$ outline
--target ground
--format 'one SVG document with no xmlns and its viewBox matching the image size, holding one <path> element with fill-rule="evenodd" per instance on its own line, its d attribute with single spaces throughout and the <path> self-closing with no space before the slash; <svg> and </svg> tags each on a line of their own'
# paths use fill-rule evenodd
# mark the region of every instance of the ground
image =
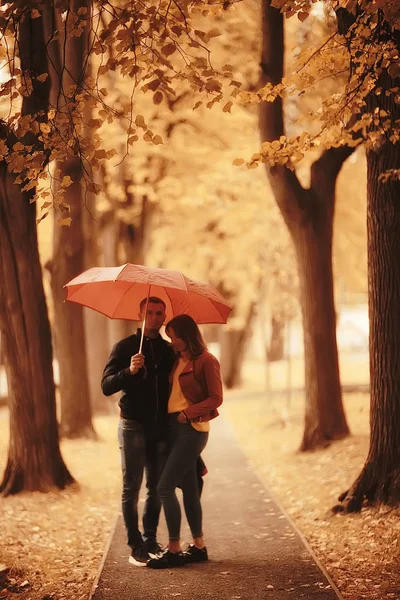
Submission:
<svg viewBox="0 0 400 600">
<path fill-rule="evenodd" d="M 351 484 L 362 466 L 368 449 L 368 433 L 369 399 L 367 394 L 349 394 L 345 396 L 346 411 L 353 434 L 349 439 L 338 442 L 323 451 L 303 454 L 297 452 L 302 432 L 303 402 L 301 396 L 292 397 L 278 396 L 267 398 L 261 387 L 248 386 L 244 389 L 228 392 L 221 413 L 231 421 L 244 450 L 262 480 L 268 485 L 305 537 L 346 600 L 373 600 L 400 599 L 400 510 L 370 509 L 355 515 L 334 515 L 329 511 L 339 494 Z M 0 599 L 41 600 L 87 600 L 119 508 L 120 472 L 116 434 L 117 416 L 95 418 L 95 426 L 101 441 L 62 441 L 62 453 L 67 465 L 81 486 L 63 492 L 48 494 L 27 494 L 1 499 L 0 524 L 1 538 L 0 563 L 11 570 L 0 575 Z M 0 409 L 0 471 L 4 468 L 6 459 L 8 418 L 6 409 Z"/>
</svg>

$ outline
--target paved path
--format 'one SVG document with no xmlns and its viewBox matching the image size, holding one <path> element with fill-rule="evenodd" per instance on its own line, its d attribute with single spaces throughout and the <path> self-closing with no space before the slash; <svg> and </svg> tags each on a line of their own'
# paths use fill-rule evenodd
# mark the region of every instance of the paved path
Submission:
<svg viewBox="0 0 400 600">
<path fill-rule="evenodd" d="M 128 563 L 129 551 L 126 542 L 122 519 L 118 518 L 91 600 L 166 600 L 175 598 L 179 600 L 338 600 L 339 596 L 296 530 L 255 474 L 235 439 L 230 424 L 221 417 L 212 422 L 210 440 L 203 456 L 210 471 L 205 480 L 203 499 L 205 536 L 210 558 L 209 562 L 176 569 L 157 571 L 133 566 Z M 160 530 L 159 540 L 164 544 L 167 539 L 164 522 Z M 190 538 L 185 519 L 182 538 L 187 542 Z"/>
</svg>

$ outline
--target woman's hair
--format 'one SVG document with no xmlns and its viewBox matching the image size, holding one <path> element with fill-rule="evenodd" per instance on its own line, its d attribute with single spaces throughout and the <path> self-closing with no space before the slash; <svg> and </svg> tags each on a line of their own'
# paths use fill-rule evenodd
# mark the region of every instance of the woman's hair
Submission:
<svg viewBox="0 0 400 600">
<path fill-rule="evenodd" d="M 195 321 L 188 314 L 183 314 L 175 317 L 168 322 L 165 329 L 166 333 L 172 328 L 176 336 L 184 341 L 187 347 L 190 358 L 194 359 L 200 356 L 204 350 L 207 350 L 207 346 Z"/>
</svg>

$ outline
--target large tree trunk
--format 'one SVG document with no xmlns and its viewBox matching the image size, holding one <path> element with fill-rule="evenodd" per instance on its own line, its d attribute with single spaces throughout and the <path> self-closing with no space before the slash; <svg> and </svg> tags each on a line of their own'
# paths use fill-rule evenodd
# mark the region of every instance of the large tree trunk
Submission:
<svg viewBox="0 0 400 600">
<path fill-rule="evenodd" d="M 361 510 L 364 502 L 400 505 L 400 335 L 400 201 L 400 180 L 395 178 L 384 182 L 379 179 L 387 170 L 400 168 L 400 143 L 392 144 L 386 135 L 380 148 L 367 151 L 367 210 L 369 309 L 370 331 L 369 343 L 370 357 L 370 417 L 371 431 L 369 452 L 363 469 L 351 488 L 339 497 L 342 504 L 334 507 L 334 511 L 354 512 Z M 379 107 L 391 115 L 392 123 L 400 119 L 400 106 L 392 101 L 393 95 L 379 97 Z M 378 85 L 385 90 L 396 86 L 396 81 L 383 74 Z M 377 103 L 376 96 L 371 94 L 369 110 L 373 110 Z"/>
<path fill-rule="evenodd" d="M 301 449 L 305 450 L 326 445 L 331 441 L 345 436 L 349 433 L 342 404 L 336 336 L 336 317 L 334 303 L 332 263 L 332 217 L 328 215 L 319 218 L 314 215 L 309 221 L 291 231 L 294 240 L 300 281 L 300 298 L 302 311 L 305 365 L 305 384 L 306 396 L 305 425 Z M 328 198 L 321 198 L 326 202 Z"/>
<path fill-rule="evenodd" d="M 0 325 L 5 351 L 9 396 L 10 422 L 10 437 L 7 463 L 0 490 L 4 496 L 26 490 L 47 491 L 53 487 L 63 488 L 74 481 L 60 455 L 52 363 L 51 335 L 43 287 L 36 232 L 36 205 L 30 202 L 30 194 L 21 192 L 21 187 L 14 184 L 15 175 L 7 171 L 7 166 L 4 162 L 0 168 Z M 34 75 L 47 72 L 47 64 L 42 17 L 32 19 L 26 14 L 20 24 L 18 37 L 22 71 Z M 49 91 L 48 84 L 38 83 L 33 79 L 33 93 L 23 100 L 22 115 L 34 114 L 39 110 L 47 112 Z M 28 143 L 35 143 L 31 136 Z"/>
<path fill-rule="evenodd" d="M 336 180 L 343 162 L 353 152 L 352 148 L 334 148 L 325 151 L 312 167 L 310 189 L 303 188 L 294 172 L 283 166 L 267 167 L 267 173 L 276 201 L 288 228 L 294 243 L 299 271 L 304 339 L 306 400 L 305 427 L 301 450 L 310 450 L 327 444 L 332 440 L 342 438 L 349 433 L 342 402 L 338 363 L 332 268 L 332 236 Z M 271 82 L 276 85 L 282 81 L 284 57 L 284 36 L 283 15 L 271 5 L 271 0 L 264 0 L 262 17 L 263 31 L 263 42 L 261 66 L 261 85 Z M 277 98 L 273 103 L 264 102 L 260 109 L 260 128 L 262 141 L 272 141 L 285 134 L 282 98 Z"/>
<path fill-rule="evenodd" d="M 67 188 L 64 197 L 64 203 L 70 206 L 70 216 L 72 220 L 70 227 L 60 227 L 55 220 L 53 258 L 50 269 L 51 273 L 51 285 L 54 302 L 55 339 L 59 364 L 60 380 L 61 414 L 61 434 L 66 437 L 96 437 L 92 423 L 89 382 L 87 368 L 83 307 L 72 303 L 65 303 L 65 292 L 62 286 L 85 269 L 83 213 L 85 206 L 84 194 L 80 182 L 83 176 L 83 171 L 80 156 L 71 154 L 69 158 L 56 164 L 57 177 L 54 182 L 54 192 L 56 193 L 64 176 L 69 176 L 74 183 Z M 59 41 L 63 46 L 63 63 L 57 68 L 52 83 L 53 89 L 57 89 L 57 84 L 60 80 L 62 84 L 57 98 L 59 110 L 63 110 L 70 100 L 66 95 L 72 85 L 76 85 L 76 96 L 84 82 L 90 32 L 88 24 L 79 37 L 68 37 Z M 70 12 L 65 18 L 73 19 L 79 8 L 84 7 L 90 12 L 90 0 L 70 0 Z M 68 24 L 59 25 L 61 31 L 68 31 Z M 56 14 L 60 24 L 60 13 Z M 72 150 L 77 153 L 77 147 Z"/>
</svg>

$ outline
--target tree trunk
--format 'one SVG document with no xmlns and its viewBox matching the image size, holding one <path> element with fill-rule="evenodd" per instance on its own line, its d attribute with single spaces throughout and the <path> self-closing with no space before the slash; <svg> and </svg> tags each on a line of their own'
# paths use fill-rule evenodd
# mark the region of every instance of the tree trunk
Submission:
<svg viewBox="0 0 400 600">
<path fill-rule="evenodd" d="M 284 355 L 284 337 L 285 323 L 280 319 L 278 319 L 272 316 L 271 321 L 271 335 L 269 347 L 267 348 L 266 355 L 268 362 L 278 361 L 282 359 Z"/>
<path fill-rule="evenodd" d="M 5 351 L 9 396 L 10 424 L 10 437 L 7 463 L 0 490 L 3 495 L 14 494 L 23 490 L 47 491 L 53 487 L 63 488 L 74 481 L 66 467 L 60 454 L 52 363 L 51 335 L 43 286 L 36 231 L 36 205 L 30 202 L 31 195 L 21 191 L 21 187 L 14 184 L 15 175 L 7 171 L 7 164 L 1 163 L 0 170 L 0 324 Z M 42 17 L 31 19 L 26 15 L 19 25 L 18 39 L 22 71 L 34 75 L 47 72 L 47 64 Z M 49 93 L 48 83 L 39 84 L 33 79 L 33 93 L 23 99 L 21 115 L 34 114 L 40 109 L 47 113 Z M 35 141 L 29 133 L 29 143 Z"/>
<path fill-rule="evenodd" d="M 90 404 L 94 413 L 105 415 L 115 412 L 109 398 L 102 393 L 101 382 L 104 366 L 109 355 L 108 326 L 109 319 L 104 315 L 85 307 L 83 313 L 86 350 L 86 368 L 88 377 Z M 99 240 L 103 241 L 101 237 L 95 193 L 87 191 L 85 198 L 85 209 L 83 213 L 83 224 L 85 257 L 84 262 L 86 269 L 100 265 L 100 253 Z M 87 106 L 85 110 L 85 122 L 89 123 L 93 116 L 92 106 Z M 91 139 L 92 135 L 91 129 L 87 126 L 85 136 L 86 140 Z M 97 175 L 91 170 L 90 174 L 95 180 Z"/>
<path fill-rule="evenodd" d="M 6 364 L 10 417 L 10 438 L 7 464 L 0 490 L 4 496 L 22 491 L 47 491 L 55 487 L 63 488 L 74 481 L 64 463 L 59 450 L 58 427 L 56 419 L 55 390 L 53 378 L 51 336 L 42 282 L 42 275 L 37 245 L 35 203 L 29 204 L 29 197 L 10 181 L 14 177 L 6 172 L 6 166 L 1 166 L 1 178 L 0 205 L 1 210 L 0 239 L 1 258 L 0 263 L 0 322 L 7 360 Z"/>
<path fill-rule="evenodd" d="M 342 402 L 338 363 L 332 268 L 332 238 L 336 180 L 344 160 L 352 153 L 353 149 L 345 147 L 326 150 L 312 166 L 310 190 L 303 188 L 294 172 L 284 166 L 267 167 L 267 172 L 274 196 L 294 242 L 299 271 L 304 343 L 306 400 L 305 427 L 301 450 L 310 450 L 326 445 L 332 440 L 341 438 L 349 434 Z M 284 58 L 284 36 L 283 15 L 271 5 L 271 0 L 264 0 L 262 17 L 263 43 L 261 63 L 261 85 L 271 82 L 276 85 L 282 81 Z M 265 102 L 260 107 L 260 129 L 263 141 L 272 141 L 285 134 L 282 98 L 278 97 L 273 103 Z"/>
<path fill-rule="evenodd" d="M 101 226 L 101 236 L 103 243 L 102 245 L 104 266 L 114 266 L 119 264 L 118 253 L 118 240 L 119 222 L 116 220 L 115 211 L 110 211 L 102 215 Z M 132 324 L 128 321 L 116 319 L 108 319 L 108 344 L 110 348 L 113 344 L 126 337 L 132 332 Z M 105 364 L 104 362 L 103 369 Z"/>
<path fill-rule="evenodd" d="M 85 269 L 83 213 L 85 206 L 84 193 L 79 183 L 83 175 L 80 155 L 72 155 L 67 159 L 56 164 L 56 170 L 60 170 L 54 182 L 54 193 L 58 190 L 62 178 L 69 175 L 73 183 L 67 189 L 64 196 L 64 203 L 70 206 L 71 227 L 60 227 L 55 219 L 53 259 L 50 267 L 52 292 L 54 301 L 54 312 L 55 336 L 60 376 L 61 418 L 61 435 L 71 438 L 85 437 L 92 438 L 96 437 L 92 422 L 89 382 L 87 368 L 83 308 L 76 304 L 64 302 L 65 294 L 63 287 L 66 283 Z M 54 75 L 51 71 L 53 90 L 57 88 L 57 83 L 61 80 L 62 86 L 59 90 L 59 110 L 63 110 L 70 100 L 66 95 L 73 84 L 77 86 L 75 96 L 79 92 L 86 76 L 88 48 L 90 33 L 87 25 L 79 37 L 68 37 L 59 41 L 63 46 L 63 60 Z M 79 8 L 84 7 L 90 10 L 90 0 L 70 0 L 70 13 L 65 17 L 73 19 Z M 61 31 L 68 31 L 68 23 L 62 25 Z M 57 12 L 58 22 L 61 16 Z"/>
<path fill-rule="evenodd" d="M 251 326 L 255 312 L 256 302 L 251 302 L 246 316 L 246 320 L 243 328 L 239 329 L 226 330 L 222 330 L 221 356 L 221 371 L 223 380 L 227 388 L 231 389 L 240 385 L 241 381 L 241 373 L 244 357 L 251 335 Z"/>
<path fill-rule="evenodd" d="M 90 401 L 93 410 L 95 414 L 111 414 L 113 411 L 113 406 L 109 399 L 104 396 L 101 389 L 101 381 L 103 370 L 109 354 L 108 327 L 109 318 L 95 311 L 85 307 L 83 313 L 84 319 L 84 325 L 86 348 L 86 358 L 87 362 L 86 367 L 89 381 Z M 88 268 L 99 265 L 99 252 L 96 240 L 100 239 L 98 223 L 96 216 L 96 204 L 94 195 L 91 193 L 87 199 L 88 211 L 84 211 L 85 251 L 85 266 Z"/>
<path fill-rule="evenodd" d="M 81 166 L 79 157 L 73 157 L 63 164 L 62 175 L 69 175 L 74 182 L 68 189 L 65 196 L 65 202 L 70 204 L 71 227 L 60 227 L 55 221 L 53 259 L 51 265 L 51 285 L 54 304 L 54 326 L 60 377 L 61 417 L 61 433 L 64 437 L 73 438 L 85 437 L 96 438 L 92 423 L 89 384 L 86 362 L 86 348 L 83 311 L 83 307 L 77 304 L 65 302 L 65 291 L 63 287 L 67 282 L 84 270 L 84 240 L 82 218 L 81 193 L 79 182 L 81 175 Z"/>
<path fill-rule="evenodd" d="M 326 215 L 322 222 L 315 218 L 291 232 L 294 240 L 300 281 L 300 296 L 302 312 L 305 362 L 305 384 L 306 402 L 304 431 L 301 450 L 306 450 L 327 445 L 330 441 L 344 437 L 349 433 L 342 404 L 336 336 L 336 317 L 334 303 L 332 263 L 332 219 Z"/>
<path fill-rule="evenodd" d="M 384 182 L 378 178 L 390 169 L 398 169 L 400 164 L 400 143 L 391 144 L 386 135 L 381 147 L 367 151 L 367 208 L 369 311 L 370 333 L 369 341 L 370 371 L 370 417 L 371 431 L 369 452 L 363 469 L 351 488 L 339 497 L 342 504 L 334 507 L 334 511 L 354 512 L 360 510 L 366 500 L 369 504 L 382 503 L 393 505 L 400 504 L 400 349 L 400 208 L 400 180 L 395 178 Z M 378 106 L 392 116 L 392 123 L 400 119 L 400 106 L 392 101 L 393 96 L 381 95 Z M 395 86 L 395 80 L 383 75 L 377 85 L 385 90 Z M 371 94 L 369 110 L 373 110 L 376 104 L 376 95 Z"/>
</svg>

